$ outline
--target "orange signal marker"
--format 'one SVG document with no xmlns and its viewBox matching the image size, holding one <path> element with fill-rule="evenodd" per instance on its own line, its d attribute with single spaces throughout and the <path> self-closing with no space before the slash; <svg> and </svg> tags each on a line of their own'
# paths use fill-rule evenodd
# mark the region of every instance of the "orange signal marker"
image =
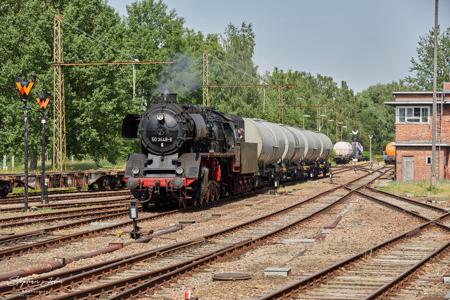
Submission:
<svg viewBox="0 0 450 300">
<path fill-rule="evenodd" d="M 16 82 L 16 87 L 17 87 L 19 91 L 21 96 L 28 96 L 32 88 L 33 88 L 34 82 L 30 81 L 32 82 L 26 81 L 28 82 L 23 82 L 25 84 L 23 87 L 22 82 L 19 81 Z"/>
<path fill-rule="evenodd" d="M 40 109 L 46 109 L 46 108 L 48 104 L 50 99 L 49 98 L 48 96 L 45 100 L 40 98 L 36 98 L 36 100 L 38 103 Z"/>
<path fill-rule="evenodd" d="M 30 81 L 32 82 L 27 82 L 26 87 L 25 85 L 24 89 L 26 96 L 28 96 L 34 84 L 34 82 Z"/>
</svg>

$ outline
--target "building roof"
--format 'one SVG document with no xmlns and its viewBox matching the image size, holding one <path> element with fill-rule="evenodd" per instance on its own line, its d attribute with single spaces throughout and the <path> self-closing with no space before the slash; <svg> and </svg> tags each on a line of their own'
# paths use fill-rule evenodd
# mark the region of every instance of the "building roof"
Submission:
<svg viewBox="0 0 450 300">
<path fill-rule="evenodd" d="M 395 146 L 410 147 L 431 147 L 432 145 L 432 141 L 414 140 L 412 141 L 403 141 L 395 142 Z M 443 143 L 436 142 L 436 146 L 446 147 L 449 147 L 450 145 L 447 141 L 443 141 Z"/>
<path fill-rule="evenodd" d="M 391 93 L 395 96 L 402 95 L 433 95 L 433 92 L 431 91 L 399 91 Z M 445 91 L 444 96 L 450 96 L 450 93 Z M 437 95 L 442 96 L 440 95 L 444 92 L 440 91 L 437 91 Z"/>
<path fill-rule="evenodd" d="M 383 103 L 386 105 L 431 105 L 433 104 L 432 100 L 428 101 L 389 101 Z M 438 106 L 439 105 L 443 104 L 446 105 L 450 104 L 450 102 L 444 101 L 445 102 L 439 101 L 437 101 Z"/>
</svg>

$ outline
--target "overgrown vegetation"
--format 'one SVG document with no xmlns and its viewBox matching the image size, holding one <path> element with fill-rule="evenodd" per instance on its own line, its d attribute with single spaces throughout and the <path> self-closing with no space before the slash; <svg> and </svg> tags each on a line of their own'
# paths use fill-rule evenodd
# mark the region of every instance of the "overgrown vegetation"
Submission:
<svg viewBox="0 0 450 300">
<path fill-rule="evenodd" d="M 425 181 L 404 182 L 396 181 L 390 182 L 384 186 L 378 188 L 381 190 L 404 196 L 413 197 L 439 198 L 445 199 L 446 200 L 450 199 L 450 182 L 445 180 L 439 181 L 435 187 L 431 187 L 429 181 Z"/>
<path fill-rule="evenodd" d="M 38 79 L 32 98 L 40 91 L 51 91 L 53 87 L 52 57 L 53 53 L 53 18 L 56 13 L 64 16 L 64 58 L 65 62 L 86 61 L 154 60 L 159 61 L 177 60 L 177 64 L 169 67 L 160 65 L 137 66 L 137 92 L 134 100 L 132 93 L 132 66 L 85 67 L 65 68 L 65 89 L 67 118 L 68 156 L 75 156 L 75 160 L 92 160 L 95 167 L 106 166 L 104 159 L 113 165 L 121 165 L 129 152 L 139 149 L 136 142 L 124 140 L 120 135 L 121 121 L 126 114 L 140 112 L 164 89 L 179 93 L 179 101 L 201 104 L 202 53 L 205 48 L 210 52 L 210 84 L 232 84 L 253 83 L 288 84 L 292 87 L 281 90 L 285 106 L 279 107 L 278 89 L 266 89 L 264 108 L 263 89 L 210 89 L 210 96 L 213 106 L 224 112 L 279 122 L 279 110 L 284 109 L 284 123 L 301 127 L 303 114 L 311 115 L 305 121 L 305 128 L 316 130 L 319 116 L 322 122 L 322 132 L 326 133 L 335 141 L 340 138 L 337 121 L 348 126 L 341 137 L 349 141 L 352 128 L 358 130 L 364 146 L 368 149 L 368 135 L 373 134 L 373 154 L 381 153 L 385 144 L 393 139 L 393 110 L 382 103 L 393 100 L 392 91 L 415 89 L 429 89 L 431 82 L 432 32 L 421 38 L 418 47 L 418 58 L 412 61 L 411 76 L 404 81 L 375 85 L 357 94 L 344 81 L 338 84 L 331 77 L 319 74 L 315 75 L 297 70 L 282 70 L 277 68 L 263 75 L 258 75 L 258 67 L 253 61 L 255 35 L 251 24 L 228 25 L 222 34 L 204 34 L 186 27 L 183 18 L 167 8 L 163 1 L 153 0 L 137 1 L 127 7 L 127 16 L 123 18 L 104 0 L 30 0 L 26 1 L 4 0 L 0 3 L 0 75 L 0 155 L 15 155 L 18 166 L 23 155 L 23 126 L 21 104 L 14 83 L 18 76 L 28 77 L 34 71 Z M 40 126 L 36 104 L 32 102 L 30 143 L 31 167 L 36 167 L 40 151 Z M 450 51 L 449 28 L 441 36 L 440 60 Z M 449 79 L 444 65 L 439 63 L 439 82 Z M 46 152 L 51 154 L 50 133 Z M 320 112 L 316 111 L 315 105 L 320 105 Z M 80 169 L 87 168 L 81 164 Z"/>
</svg>

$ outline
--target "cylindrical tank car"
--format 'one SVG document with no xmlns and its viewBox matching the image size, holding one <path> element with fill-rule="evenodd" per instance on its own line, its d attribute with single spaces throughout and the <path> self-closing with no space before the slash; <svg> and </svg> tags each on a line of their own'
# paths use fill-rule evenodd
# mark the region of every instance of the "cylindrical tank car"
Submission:
<svg viewBox="0 0 450 300">
<path fill-rule="evenodd" d="M 395 142 L 391 142 L 386 145 L 385 150 L 383 153 L 383 156 L 385 164 L 395 164 L 396 160 L 396 153 Z"/>
</svg>

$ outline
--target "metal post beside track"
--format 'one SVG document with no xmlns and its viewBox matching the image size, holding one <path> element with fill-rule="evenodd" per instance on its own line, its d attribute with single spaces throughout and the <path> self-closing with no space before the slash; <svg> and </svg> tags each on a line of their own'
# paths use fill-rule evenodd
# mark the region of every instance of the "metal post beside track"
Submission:
<svg viewBox="0 0 450 300">
<path fill-rule="evenodd" d="M 45 140 L 46 134 L 45 128 L 46 120 L 46 108 L 50 99 L 50 97 L 39 96 L 36 100 L 37 100 L 41 114 L 42 134 L 42 138 L 41 161 L 41 200 L 42 204 L 48 203 L 47 189 L 46 170 L 45 165 L 46 157 L 45 153 L 46 149 L 46 138 Z"/>
<path fill-rule="evenodd" d="M 28 145 L 29 127 L 28 112 L 30 108 L 28 105 L 28 97 L 30 92 L 33 87 L 35 80 L 35 75 L 33 75 L 33 81 L 24 81 L 18 78 L 16 81 L 16 86 L 22 98 L 21 99 L 23 103 L 23 107 L 22 108 L 24 112 L 24 171 L 25 175 L 24 182 L 24 210 L 27 211 L 29 207 L 28 204 Z"/>
</svg>

